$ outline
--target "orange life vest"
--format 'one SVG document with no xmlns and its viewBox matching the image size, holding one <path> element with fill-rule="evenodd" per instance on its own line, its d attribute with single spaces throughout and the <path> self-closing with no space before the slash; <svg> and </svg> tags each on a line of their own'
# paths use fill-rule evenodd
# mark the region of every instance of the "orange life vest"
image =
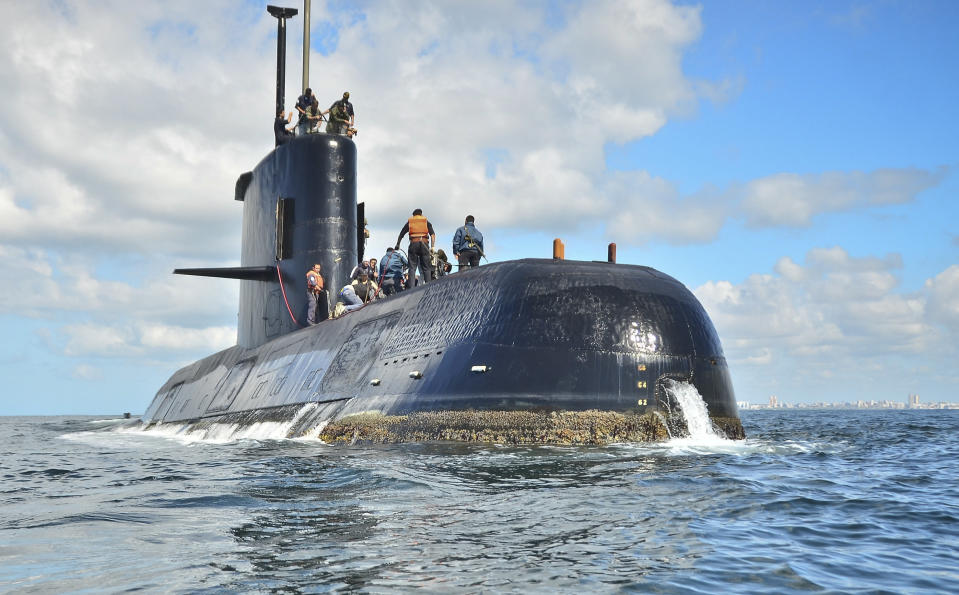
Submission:
<svg viewBox="0 0 959 595">
<path fill-rule="evenodd" d="M 308 288 L 316 291 L 320 291 L 324 289 L 324 283 L 322 275 L 311 268 L 306 273 Z M 315 279 L 311 279 L 312 276 Z"/>
<path fill-rule="evenodd" d="M 426 241 L 429 235 L 426 216 L 421 215 L 415 215 L 410 217 L 408 221 L 409 227 L 409 236 L 411 242 L 420 241 Z"/>
</svg>

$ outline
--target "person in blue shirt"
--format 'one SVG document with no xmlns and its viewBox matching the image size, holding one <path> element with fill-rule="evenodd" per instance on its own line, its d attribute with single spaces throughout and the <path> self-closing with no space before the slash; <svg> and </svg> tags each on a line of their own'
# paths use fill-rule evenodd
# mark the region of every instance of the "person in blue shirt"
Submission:
<svg viewBox="0 0 959 595">
<path fill-rule="evenodd" d="M 307 134 L 311 123 L 309 111 L 314 98 L 311 88 L 306 88 L 303 95 L 299 96 L 295 105 L 296 110 L 299 114 L 299 119 L 297 125 L 297 135 L 300 136 Z"/>
<path fill-rule="evenodd" d="M 379 285 L 383 293 L 388 296 L 403 290 L 404 271 L 409 267 L 409 263 L 405 256 L 392 247 L 388 247 L 386 253 L 380 261 L 378 274 L 380 281 Z"/>
<path fill-rule="evenodd" d="M 459 269 L 460 271 L 479 266 L 480 257 L 485 257 L 483 242 L 483 235 L 475 226 L 475 219 L 472 215 L 468 215 L 465 220 L 465 225 L 457 229 L 454 235 L 452 244 L 454 256 L 458 259 Z"/>
</svg>

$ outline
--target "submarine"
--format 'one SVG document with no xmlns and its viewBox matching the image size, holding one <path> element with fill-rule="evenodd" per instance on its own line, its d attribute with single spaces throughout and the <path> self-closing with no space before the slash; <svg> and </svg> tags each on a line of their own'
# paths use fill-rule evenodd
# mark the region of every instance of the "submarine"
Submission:
<svg viewBox="0 0 959 595">
<path fill-rule="evenodd" d="M 595 444 L 663 440 L 675 434 L 675 420 L 682 418 L 671 388 L 676 383 L 692 384 L 704 400 L 713 426 L 729 438 L 744 438 L 728 367 L 717 332 L 703 306 L 682 283 L 653 267 L 616 263 L 613 248 L 605 261 L 572 261 L 555 250 L 552 258 L 533 258 L 491 263 L 445 276 L 370 303 L 344 315 L 306 327 L 305 272 L 318 262 L 331 293 L 348 283 L 351 270 L 365 256 L 365 205 L 357 199 L 357 145 L 351 137 L 315 132 L 276 146 L 250 171 L 239 175 L 233 197 L 243 208 L 240 267 L 176 269 L 174 273 L 238 279 L 240 286 L 236 345 L 181 368 L 158 391 L 138 423 L 145 429 L 171 425 L 189 433 L 223 425 L 241 427 L 264 423 L 282 424 L 287 437 L 314 437 L 330 443 L 379 443 L 440 440 L 524 444 Z M 296 10 L 267 7 L 278 20 L 277 112 L 282 112 L 286 21 Z"/>
</svg>

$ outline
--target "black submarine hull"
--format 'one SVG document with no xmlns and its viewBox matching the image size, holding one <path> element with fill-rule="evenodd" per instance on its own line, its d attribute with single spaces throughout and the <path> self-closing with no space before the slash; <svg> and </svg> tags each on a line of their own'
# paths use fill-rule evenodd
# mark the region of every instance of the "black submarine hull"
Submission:
<svg viewBox="0 0 959 595">
<path fill-rule="evenodd" d="M 495 263 L 458 273 L 371 303 L 342 317 L 305 328 L 306 293 L 303 273 L 318 262 L 331 292 L 347 284 L 351 268 L 363 257 L 364 208 L 356 200 L 356 146 L 350 138 L 311 133 L 276 148 L 237 182 L 235 198 L 243 203 L 242 265 L 235 268 L 178 270 L 174 272 L 239 279 L 240 287 L 237 345 L 198 361 L 176 372 L 161 388 L 140 421 L 149 426 L 174 423 L 197 429 L 216 424 L 283 423 L 289 436 L 314 435 L 326 439 L 363 438 L 384 441 L 438 439 L 526 442 L 596 443 L 666 438 L 660 419 L 676 409 L 668 390 L 670 380 L 687 381 L 704 397 L 711 419 L 731 437 L 742 436 L 729 372 L 716 331 L 702 306 L 683 284 L 656 269 L 632 265 L 552 259 L 528 259 Z M 378 419 L 364 427 L 350 426 L 346 419 Z"/>
<path fill-rule="evenodd" d="M 244 423 L 291 420 L 290 435 L 305 434 L 328 423 L 360 414 L 401 416 L 422 412 L 524 411 L 541 413 L 600 411 L 639 416 L 671 409 L 665 383 L 670 379 L 692 383 L 703 397 L 713 420 L 722 420 L 728 435 L 742 434 L 730 377 L 716 332 L 701 304 L 679 281 L 649 267 L 602 263 L 531 259 L 498 263 L 459 273 L 367 305 L 353 313 L 290 333 L 255 348 L 232 347 L 179 370 L 161 389 L 143 419 L 146 423 Z"/>
</svg>

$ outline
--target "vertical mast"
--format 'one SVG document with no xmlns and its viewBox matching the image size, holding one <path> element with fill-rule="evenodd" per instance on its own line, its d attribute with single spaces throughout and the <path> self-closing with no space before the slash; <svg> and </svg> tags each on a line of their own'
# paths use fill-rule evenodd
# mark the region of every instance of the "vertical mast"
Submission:
<svg viewBox="0 0 959 595">
<path fill-rule="evenodd" d="M 277 83 L 276 106 L 276 113 L 280 114 L 284 108 L 285 80 L 286 38 L 286 19 L 295 16 L 298 11 L 292 8 L 287 8 L 268 5 L 267 10 L 271 15 L 278 19 L 277 50 Z"/>
<path fill-rule="evenodd" d="M 303 58 L 302 87 L 301 92 L 309 87 L 309 66 L 310 44 L 310 0 L 304 0 L 303 17 L 303 22 L 304 26 L 303 33 Z"/>
</svg>

